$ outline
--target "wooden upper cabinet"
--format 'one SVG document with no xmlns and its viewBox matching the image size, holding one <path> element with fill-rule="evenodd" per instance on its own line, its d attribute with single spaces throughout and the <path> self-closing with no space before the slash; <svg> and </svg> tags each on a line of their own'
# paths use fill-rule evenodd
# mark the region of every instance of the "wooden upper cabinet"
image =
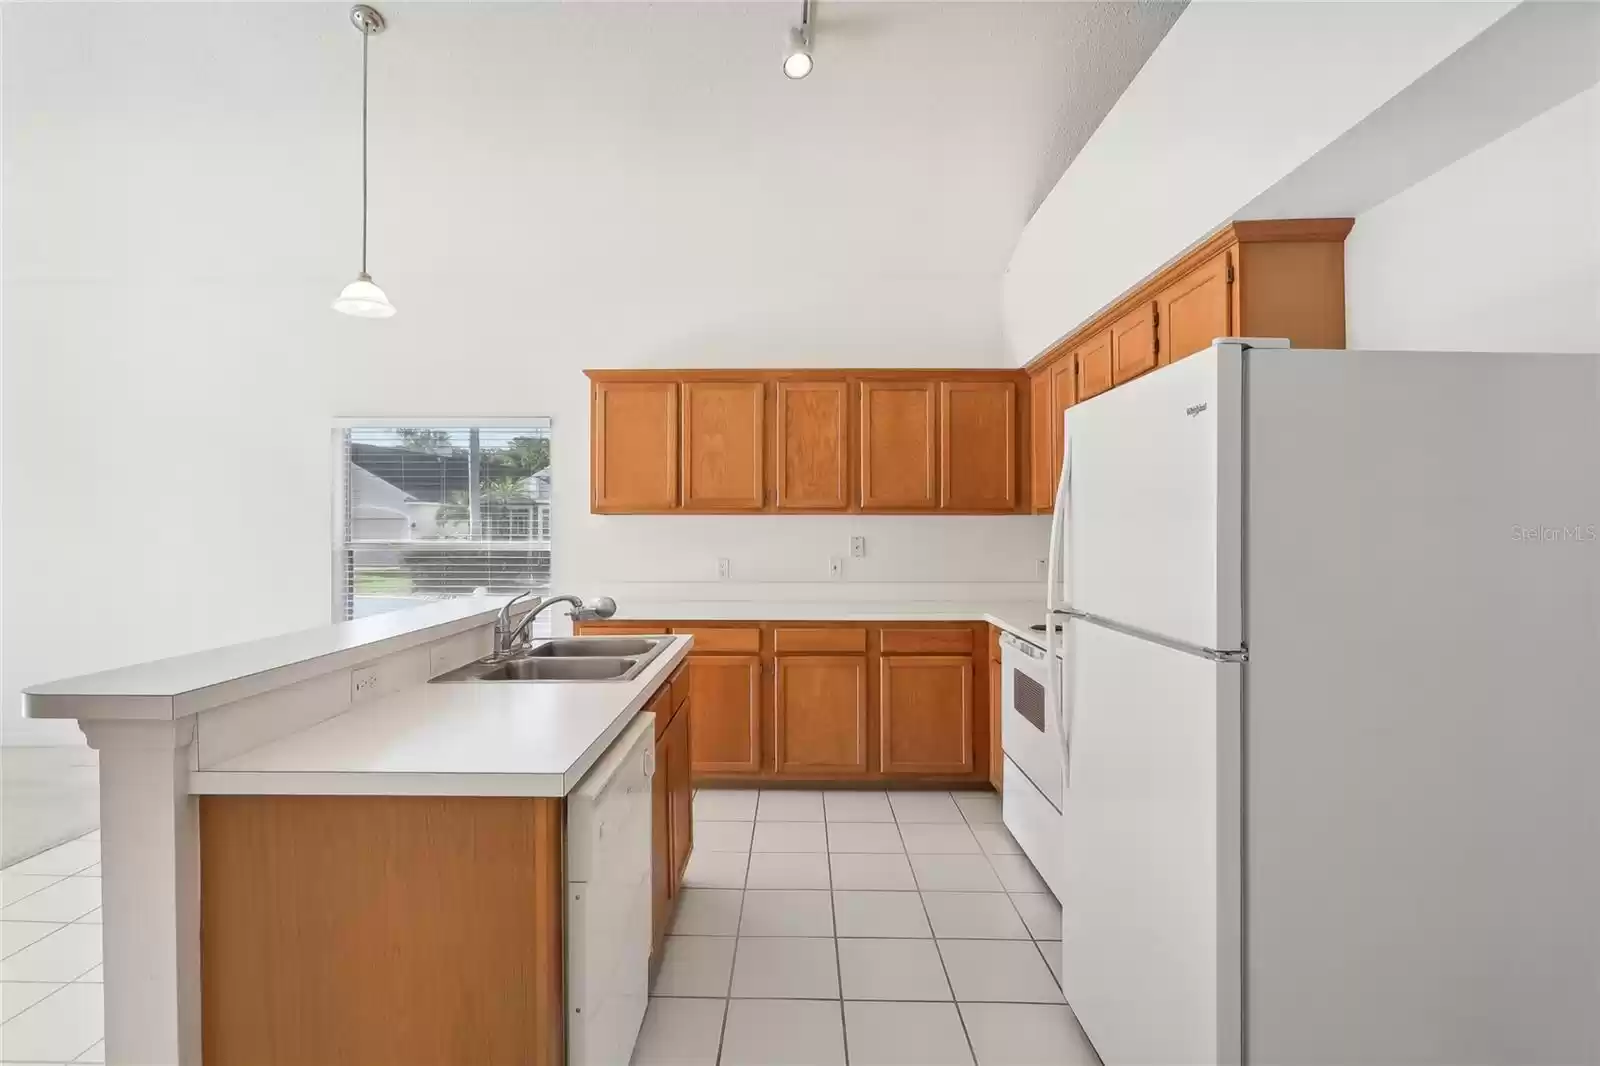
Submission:
<svg viewBox="0 0 1600 1066">
<path fill-rule="evenodd" d="M 971 655 L 884 655 L 880 658 L 880 756 L 882 772 L 889 775 L 952 775 L 972 773 L 974 766 L 973 721 L 973 661 Z"/>
<path fill-rule="evenodd" d="M 1011 512 L 1018 506 L 1016 386 L 1012 381 L 946 381 L 939 384 L 940 474 L 940 504 L 943 509 L 964 512 L 984 511 Z"/>
<path fill-rule="evenodd" d="M 779 655 L 774 662 L 774 743 L 775 771 L 780 774 L 866 774 L 868 767 L 867 744 L 868 714 L 866 674 L 867 660 L 865 655 Z"/>
<path fill-rule="evenodd" d="M 1077 381 L 1079 401 L 1085 400 L 1109 389 L 1113 384 L 1111 331 L 1107 329 L 1099 332 L 1075 350 L 1074 356 L 1077 366 L 1078 377 Z"/>
<path fill-rule="evenodd" d="M 1230 323 L 1232 306 L 1229 253 L 1225 250 L 1216 254 L 1162 290 L 1156 298 L 1160 363 L 1165 364 L 1176 361 L 1210 346 L 1214 338 L 1233 335 Z"/>
<path fill-rule="evenodd" d="M 690 696 L 687 711 L 692 717 L 689 729 L 692 774 L 753 774 L 761 772 L 760 686 L 761 662 L 759 655 L 689 655 Z"/>
<path fill-rule="evenodd" d="M 776 507 L 782 510 L 843 510 L 849 507 L 849 395 L 847 382 L 841 381 L 780 381 L 775 384 L 776 431 L 775 442 Z"/>
<path fill-rule="evenodd" d="M 678 439 L 678 385 L 673 382 L 644 381 L 636 382 L 596 381 L 592 391 L 591 455 L 592 507 L 594 511 L 644 511 L 670 509 L 677 505 Z"/>
<path fill-rule="evenodd" d="M 1050 438 L 1051 442 L 1050 489 L 1052 508 L 1056 490 L 1060 479 L 1065 451 L 1065 414 L 1077 401 L 1076 368 L 1074 359 L 1069 356 L 1052 367 L 1051 374 Z"/>
<path fill-rule="evenodd" d="M 1053 409 L 1051 402 L 1052 371 L 1045 368 L 1030 377 L 1030 454 L 1031 506 L 1034 511 L 1044 511 L 1052 508 L 1055 489 L 1053 470 L 1053 446 L 1051 413 Z"/>
<path fill-rule="evenodd" d="M 936 389 L 934 381 L 865 381 L 860 384 L 860 505 L 863 510 L 931 510 L 937 508 L 937 447 L 938 443 Z"/>
<path fill-rule="evenodd" d="M 765 505 L 764 421 L 765 397 L 763 381 L 687 381 L 682 384 L 682 499 L 685 510 L 761 510 Z"/>
<path fill-rule="evenodd" d="M 1157 342 L 1155 324 L 1155 301 L 1141 302 L 1109 327 L 1113 383 L 1120 384 L 1153 369 L 1157 364 Z"/>
</svg>

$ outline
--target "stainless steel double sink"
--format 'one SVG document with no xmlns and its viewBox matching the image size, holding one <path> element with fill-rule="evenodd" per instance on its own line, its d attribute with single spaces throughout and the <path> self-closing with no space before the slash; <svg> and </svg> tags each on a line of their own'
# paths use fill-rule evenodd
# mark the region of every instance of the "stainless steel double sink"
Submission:
<svg viewBox="0 0 1600 1066">
<path fill-rule="evenodd" d="M 670 637 L 610 637 L 596 636 L 551 639 L 517 651 L 507 657 L 492 657 L 467 664 L 431 679 L 432 683 L 471 682 L 620 682 L 634 679 L 669 643 Z"/>
</svg>

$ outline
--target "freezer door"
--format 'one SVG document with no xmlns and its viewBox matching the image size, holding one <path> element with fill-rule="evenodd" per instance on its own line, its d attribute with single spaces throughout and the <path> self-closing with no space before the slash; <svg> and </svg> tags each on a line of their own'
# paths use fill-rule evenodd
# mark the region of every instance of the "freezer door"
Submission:
<svg viewBox="0 0 1600 1066">
<path fill-rule="evenodd" d="M 1073 407 L 1065 414 L 1071 485 L 1065 492 L 1063 597 L 1071 607 L 1198 646 L 1228 650 L 1240 646 L 1241 406 L 1242 347 L 1221 343 Z"/>
<path fill-rule="evenodd" d="M 1069 783 L 1064 804 L 1060 900 L 1063 905 L 1062 973 L 1065 996 L 1105 1064 L 1238 1062 L 1240 1058 L 1239 899 L 1240 665 L 1219 663 L 1074 620 L 1066 669 L 1073 704 Z"/>
</svg>

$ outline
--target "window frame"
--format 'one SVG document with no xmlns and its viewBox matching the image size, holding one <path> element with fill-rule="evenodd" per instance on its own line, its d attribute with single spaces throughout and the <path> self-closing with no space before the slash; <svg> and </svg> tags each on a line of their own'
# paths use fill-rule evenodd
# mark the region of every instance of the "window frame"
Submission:
<svg viewBox="0 0 1600 1066">
<path fill-rule="evenodd" d="M 329 514 L 330 616 L 335 625 L 346 621 L 344 591 L 346 579 L 345 510 L 349 488 L 344 436 L 349 429 L 400 429 L 404 428 L 456 430 L 466 428 L 491 429 L 515 429 L 541 423 L 548 427 L 551 443 L 552 475 L 557 421 L 556 416 L 527 414 L 519 416 L 408 417 L 404 416 L 338 416 L 333 419 L 328 436 L 331 471 L 331 505 Z M 553 533 L 556 490 L 552 476 L 549 511 L 549 538 L 553 544 Z M 554 577 L 554 559 L 552 551 L 552 584 Z"/>
</svg>

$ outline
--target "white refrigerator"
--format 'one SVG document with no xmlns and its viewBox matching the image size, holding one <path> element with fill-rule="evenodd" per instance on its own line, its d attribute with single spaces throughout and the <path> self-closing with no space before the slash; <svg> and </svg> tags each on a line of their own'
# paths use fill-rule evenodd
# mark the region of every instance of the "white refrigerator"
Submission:
<svg viewBox="0 0 1600 1066">
<path fill-rule="evenodd" d="M 1062 670 L 1050 693 L 1064 747 L 1062 980 L 1068 1001 L 1105 1063 L 1568 1063 L 1600 1059 L 1600 356 L 1290 350 L 1285 341 L 1224 341 L 1069 409 L 1046 596 L 1061 632 Z"/>
</svg>

